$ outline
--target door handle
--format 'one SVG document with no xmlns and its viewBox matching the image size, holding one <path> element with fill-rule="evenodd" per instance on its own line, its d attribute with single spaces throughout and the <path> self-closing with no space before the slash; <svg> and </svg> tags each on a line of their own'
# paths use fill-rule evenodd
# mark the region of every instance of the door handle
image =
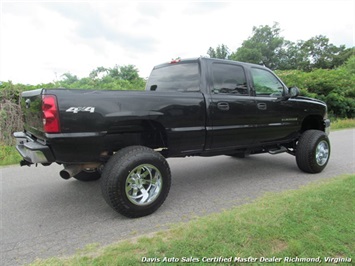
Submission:
<svg viewBox="0 0 355 266">
<path fill-rule="evenodd" d="M 217 108 L 223 111 L 228 111 L 230 108 L 229 104 L 226 102 L 221 102 L 217 103 Z"/>
<path fill-rule="evenodd" d="M 257 106 L 258 109 L 261 110 L 266 110 L 267 108 L 267 107 L 266 103 L 258 103 Z"/>
</svg>

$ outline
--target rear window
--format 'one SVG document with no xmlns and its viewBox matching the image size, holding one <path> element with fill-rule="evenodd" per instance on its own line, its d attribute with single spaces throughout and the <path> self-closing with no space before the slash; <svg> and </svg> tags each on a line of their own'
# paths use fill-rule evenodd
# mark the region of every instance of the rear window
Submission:
<svg viewBox="0 0 355 266">
<path fill-rule="evenodd" d="M 146 86 L 146 90 L 157 91 L 161 91 L 174 92 L 178 91 L 180 92 L 195 91 L 199 91 L 199 70 L 198 63 L 179 63 L 158 68 L 153 70 L 150 76 Z"/>
</svg>

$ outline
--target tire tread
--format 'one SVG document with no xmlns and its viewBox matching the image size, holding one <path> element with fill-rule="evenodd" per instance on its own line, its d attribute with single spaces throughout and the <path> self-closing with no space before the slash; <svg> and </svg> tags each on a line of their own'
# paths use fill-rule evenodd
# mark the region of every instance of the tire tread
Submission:
<svg viewBox="0 0 355 266">
<path fill-rule="evenodd" d="M 316 163 L 315 158 L 315 149 L 318 142 L 322 139 L 326 140 L 330 146 L 329 140 L 327 136 L 323 131 L 317 130 L 306 130 L 301 136 L 298 143 L 296 151 L 296 161 L 299 168 L 303 171 L 307 173 L 319 173 L 324 169 L 327 164 L 320 166 Z"/>
<path fill-rule="evenodd" d="M 127 217 L 134 218 L 145 216 L 150 214 L 160 207 L 165 200 L 169 192 L 171 183 L 171 175 L 169 165 L 163 156 L 149 148 L 142 146 L 130 146 L 119 151 L 113 155 L 106 165 L 103 171 L 101 181 L 101 187 L 103 196 L 108 205 L 121 214 Z M 132 162 L 139 160 L 143 156 L 149 156 L 160 163 L 164 168 L 167 173 L 167 175 L 163 182 L 166 188 L 161 191 L 162 195 L 160 195 L 158 199 L 147 208 L 142 208 L 138 211 L 127 205 L 122 196 L 121 196 L 116 192 L 122 190 L 121 183 L 117 176 L 121 171 L 125 171 L 128 165 Z"/>
</svg>

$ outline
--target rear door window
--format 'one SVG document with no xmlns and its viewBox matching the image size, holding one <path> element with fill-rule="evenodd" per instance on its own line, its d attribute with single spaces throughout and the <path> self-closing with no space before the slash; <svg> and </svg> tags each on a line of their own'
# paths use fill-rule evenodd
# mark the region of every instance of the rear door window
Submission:
<svg viewBox="0 0 355 266">
<path fill-rule="evenodd" d="M 217 94 L 228 94 L 239 95 L 243 96 L 244 95 L 249 95 L 249 92 L 245 75 L 243 67 L 238 65 L 219 63 L 214 63 L 212 66 L 212 79 L 213 84 L 212 93 Z"/>
<path fill-rule="evenodd" d="M 154 69 L 151 74 L 147 83 L 146 90 L 155 91 L 177 92 L 199 91 L 200 89 L 199 87 L 200 79 L 198 63 L 180 63 L 169 65 Z"/>
</svg>

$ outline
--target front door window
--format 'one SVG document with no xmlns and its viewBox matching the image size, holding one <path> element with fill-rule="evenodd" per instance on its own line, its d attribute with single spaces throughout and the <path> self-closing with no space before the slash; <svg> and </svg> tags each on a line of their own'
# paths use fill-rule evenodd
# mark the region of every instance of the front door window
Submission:
<svg viewBox="0 0 355 266">
<path fill-rule="evenodd" d="M 284 86 L 283 85 L 273 74 L 266 70 L 258 68 L 251 68 L 251 71 L 254 89 L 257 97 L 258 96 L 275 97 L 279 97 L 283 95 L 284 90 Z"/>
</svg>

